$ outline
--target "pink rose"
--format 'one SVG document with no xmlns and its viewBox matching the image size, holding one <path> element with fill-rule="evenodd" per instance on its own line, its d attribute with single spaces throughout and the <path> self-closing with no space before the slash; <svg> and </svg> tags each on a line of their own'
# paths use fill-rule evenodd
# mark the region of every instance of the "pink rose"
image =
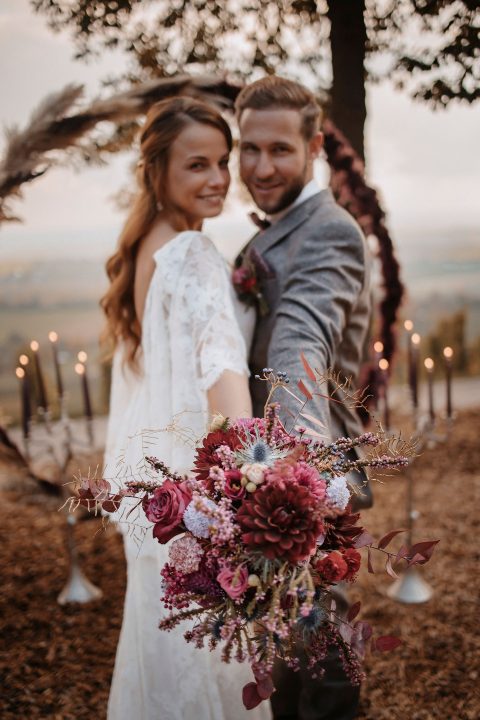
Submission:
<svg viewBox="0 0 480 720">
<path fill-rule="evenodd" d="M 235 269 L 232 273 L 232 280 L 234 285 L 241 285 L 249 276 L 248 272 L 244 267 L 240 267 Z"/>
<path fill-rule="evenodd" d="M 234 600 L 240 598 L 246 590 L 248 586 L 248 579 L 249 573 L 245 566 L 238 566 L 235 570 L 231 570 L 228 566 L 224 566 L 217 576 L 217 581 L 225 592 Z"/>
<path fill-rule="evenodd" d="M 147 519 L 154 523 L 153 536 L 163 545 L 176 535 L 183 531 L 181 525 L 184 512 L 191 500 L 191 493 L 185 483 L 176 483 L 167 479 L 163 484 L 154 491 L 153 497 L 149 498 L 144 498 L 142 505 Z"/>
<path fill-rule="evenodd" d="M 242 475 L 240 471 L 236 470 L 229 470 L 225 472 L 225 477 L 224 492 L 227 497 L 234 500 L 242 499 L 245 495 L 245 488 L 241 484 Z"/>
</svg>

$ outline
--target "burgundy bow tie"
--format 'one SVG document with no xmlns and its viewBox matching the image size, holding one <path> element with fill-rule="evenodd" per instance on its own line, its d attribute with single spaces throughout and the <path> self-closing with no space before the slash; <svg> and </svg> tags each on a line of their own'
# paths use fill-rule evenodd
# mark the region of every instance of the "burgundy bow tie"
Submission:
<svg viewBox="0 0 480 720">
<path fill-rule="evenodd" d="M 253 222 L 260 230 L 264 230 L 270 227 L 271 223 L 269 220 L 260 218 L 258 214 L 256 212 L 252 212 L 248 215 Z"/>
</svg>

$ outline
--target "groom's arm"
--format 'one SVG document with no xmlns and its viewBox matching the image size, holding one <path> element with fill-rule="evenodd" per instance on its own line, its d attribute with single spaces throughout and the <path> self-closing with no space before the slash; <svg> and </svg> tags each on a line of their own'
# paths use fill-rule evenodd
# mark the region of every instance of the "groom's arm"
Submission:
<svg viewBox="0 0 480 720">
<path fill-rule="evenodd" d="M 339 221 L 325 224 L 320 228 L 311 223 L 302 236 L 300 247 L 292 263 L 277 311 L 268 353 L 268 366 L 287 372 L 291 380 L 292 390 L 298 395 L 296 384 L 302 378 L 310 388 L 300 356 L 302 351 L 312 367 L 323 373 L 334 367 L 338 350 L 353 307 L 357 302 L 365 281 L 366 247 L 360 229 L 353 223 Z M 324 424 L 326 440 L 330 440 L 330 402 L 325 398 L 316 396 L 309 402 L 307 410 Z M 290 395 L 284 393 L 278 399 L 284 409 L 297 414 L 300 405 Z M 289 427 L 288 414 L 282 413 Z M 308 425 L 307 421 L 301 420 L 301 424 Z"/>
</svg>

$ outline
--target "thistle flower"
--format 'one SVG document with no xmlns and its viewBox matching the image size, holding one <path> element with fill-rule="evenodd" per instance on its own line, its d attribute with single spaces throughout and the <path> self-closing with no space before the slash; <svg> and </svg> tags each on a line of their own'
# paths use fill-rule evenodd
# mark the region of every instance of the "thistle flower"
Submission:
<svg viewBox="0 0 480 720">
<path fill-rule="evenodd" d="M 255 427 L 253 437 L 250 435 L 246 440 L 242 440 L 242 447 L 235 452 L 236 461 L 239 465 L 252 464 L 261 464 L 267 466 L 271 466 L 278 460 L 288 456 L 289 449 L 282 449 L 275 447 L 271 447 L 260 435 L 258 428 Z"/>
</svg>

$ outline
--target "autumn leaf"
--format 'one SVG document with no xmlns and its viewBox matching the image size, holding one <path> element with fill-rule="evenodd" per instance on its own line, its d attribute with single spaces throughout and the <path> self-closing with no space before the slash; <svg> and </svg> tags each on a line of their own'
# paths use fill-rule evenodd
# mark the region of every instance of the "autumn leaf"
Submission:
<svg viewBox="0 0 480 720">
<path fill-rule="evenodd" d="M 311 393 L 305 385 L 302 380 L 298 380 L 297 386 L 304 396 L 310 401 L 313 397 Z"/>
<path fill-rule="evenodd" d="M 394 537 L 399 534 L 403 532 L 406 532 L 406 529 L 397 529 L 389 532 L 384 535 L 378 542 L 378 548 L 383 549 L 387 547 L 387 546 Z"/>
<path fill-rule="evenodd" d="M 352 605 L 351 606 L 348 611 L 347 616 L 347 620 L 348 622 L 352 622 L 358 614 L 360 610 L 361 606 L 361 603 L 362 602 L 358 601 Z"/>
<path fill-rule="evenodd" d="M 307 360 L 303 352 L 301 352 L 300 355 L 304 368 L 309 378 L 314 382 L 316 382 L 316 377 L 314 372 Z"/>
<path fill-rule="evenodd" d="M 381 636 L 374 641 L 375 647 L 378 651 L 385 652 L 392 651 L 404 642 L 400 638 L 393 636 Z"/>
</svg>

